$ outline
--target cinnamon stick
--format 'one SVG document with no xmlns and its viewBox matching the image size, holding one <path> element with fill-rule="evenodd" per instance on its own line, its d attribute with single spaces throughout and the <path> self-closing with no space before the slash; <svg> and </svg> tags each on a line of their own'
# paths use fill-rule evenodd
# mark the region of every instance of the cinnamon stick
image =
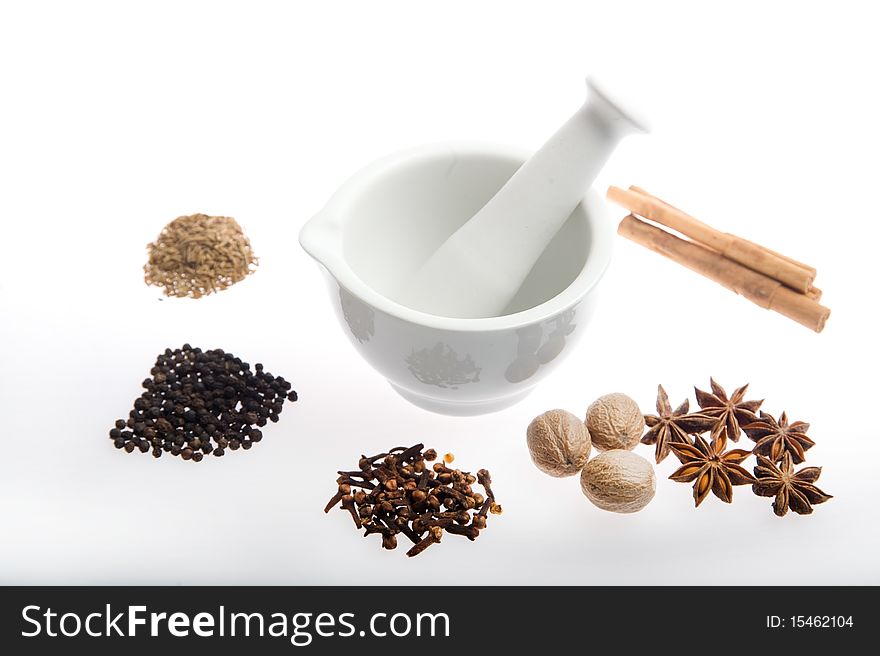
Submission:
<svg viewBox="0 0 880 656">
<path fill-rule="evenodd" d="M 830 310 L 807 296 L 794 291 L 778 281 L 742 265 L 702 245 L 679 238 L 630 214 L 621 221 L 618 233 L 627 238 L 689 268 L 714 281 L 760 306 L 780 313 L 817 332 L 821 332 L 830 314 Z"/>
<path fill-rule="evenodd" d="M 759 244 L 752 242 L 741 237 L 737 239 L 741 239 L 775 256 L 783 259 L 807 271 L 814 278 L 817 274 L 817 269 L 783 254 L 779 253 Z M 667 202 L 651 194 L 645 190 L 635 185 L 630 185 L 629 190 L 649 197 L 656 201 L 676 211 L 682 211 Z M 819 301 L 822 296 L 822 290 L 811 285 L 805 293 L 806 295 L 814 300 Z M 725 233 L 733 237 L 735 236 Z"/>
<path fill-rule="evenodd" d="M 669 204 L 641 191 L 627 190 L 612 186 L 607 191 L 608 199 L 622 206 L 631 212 L 671 228 L 716 251 L 730 259 L 780 282 L 802 294 L 806 294 L 815 279 L 815 271 L 803 264 L 793 262 L 769 250 L 734 235 L 717 230 Z"/>
<path fill-rule="evenodd" d="M 807 271 L 814 277 L 817 275 L 816 269 L 795 259 L 770 249 L 762 245 L 734 235 L 730 233 L 724 233 L 733 238 L 739 239 L 752 245 L 772 255 L 780 258 Z M 644 195 L 665 206 L 677 212 L 685 213 L 663 200 L 641 188 L 634 185 L 630 185 L 628 190 Z M 690 217 L 695 221 L 698 219 Z"/>
<path fill-rule="evenodd" d="M 770 249 L 764 246 L 755 243 L 740 237 L 739 239 L 765 251 L 766 252 L 789 262 L 790 263 L 803 269 L 814 277 L 815 277 L 817 273 L 816 269 L 806 264 Z"/>
</svg>

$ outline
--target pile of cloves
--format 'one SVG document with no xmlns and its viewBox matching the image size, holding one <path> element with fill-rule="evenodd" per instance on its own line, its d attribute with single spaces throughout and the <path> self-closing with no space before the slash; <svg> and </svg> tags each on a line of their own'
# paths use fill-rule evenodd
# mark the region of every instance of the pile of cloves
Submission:
<svg viewBox="0 0 880 656">
<path fill-rule="evenodd" d="M 450 453 L 432 466 L 426 464 L 438 459 L 435 449 L 424 450 L 423 443 L 409 447 L 396 447 L 386 452 L 369 457 L 361 455 L 356 471 L 338 471 L 338 490 L 325 507 L 325 514 L 337 506 L 349 512 L 357 528 L 364 528 L 364 537 L 379 533 L 383 549 L 396 549 L 398 534 L 402 534 L 414 544 L 405 554 L 410 557 L 416 556 L 433 544 L 440 542 L 444 533 L 463 536 L 473 541 L 486 526 L 488 513 L 501 514 L 502 510 L 495 500 L 489 472 L 483 468 L 474 475 L 448 466 L 454 458 Z M 482 485 L 485 495 L 473 490 L 473 483 Z"/>
</svg>

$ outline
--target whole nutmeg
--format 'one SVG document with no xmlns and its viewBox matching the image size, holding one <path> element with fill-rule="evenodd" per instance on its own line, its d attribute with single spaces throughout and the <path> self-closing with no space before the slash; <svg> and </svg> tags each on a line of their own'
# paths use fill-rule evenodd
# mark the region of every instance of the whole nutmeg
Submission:
<svg viewBox="0 0 880 656">
<path fill-rule="evenodd" d="M 593 444 L 601 451 L 606 451 L 614 449 L 633 449 L 639 442 L 645 427 L 644 418 L 637 404 L 629 397 L 620 393 L 613 393 L 602 396 L 591 404 L 588 409 L 585 422 Z"/>
<path fill-rule="evenodd" d="M 573 476 L 579 472 L 587 461 L 591 448 L 590 437 L 583 422 L 575 415 L 564 410 L 554 409 L 541 414 L 530 423 L 527 430 L 527 443 L 532 460 L 540 470 L 554 477 Z"/>
<path fill-rule="evenodd" d="M 581 474 L 581 488 L 586 497 L 598 507 L 604 510 L 621 513 L 634 513 L 645 507 L 654 498 L 656 481 L 654 470 L 650 462 L 641 456 L 626 450 L 616 449 L 601 453 L 587 463 Z"/>
</svg>

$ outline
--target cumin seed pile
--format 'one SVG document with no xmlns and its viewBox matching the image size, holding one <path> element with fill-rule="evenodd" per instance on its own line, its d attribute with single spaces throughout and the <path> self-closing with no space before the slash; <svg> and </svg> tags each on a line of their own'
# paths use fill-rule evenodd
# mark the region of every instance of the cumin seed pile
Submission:
<svg viewBox="0 0 880 656">
<path fill-rule="evenodd" d="M 211 293 L 223 290 L 240 281 L 255 270 L 258 261 L 253 252 L 249 241 L 239 224 L 231 217 L 213 216 L 196 214 L 177 218 L 165 226 L 156 241 L 148 245 L 148 262 L 144 267 L 146 284 L 162 287 L 166 296 L 199 298 Z"/>
</svg>

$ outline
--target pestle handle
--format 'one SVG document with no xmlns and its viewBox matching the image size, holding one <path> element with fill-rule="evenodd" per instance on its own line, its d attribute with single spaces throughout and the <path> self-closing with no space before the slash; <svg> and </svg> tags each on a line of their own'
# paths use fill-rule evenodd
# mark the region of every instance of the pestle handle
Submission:
<svg viewBox="0 0 880 656">
<path fill-rule="evenodd" d="M 524 163 L 486 205 L 444 242 L 405 285 L 396 299 L 403 304 L 436 315 L 469 318 L 497 316 L 509 305 L 543 251 L 571 214 L 621 139 L 628 134 L 646 131 L 642 123 L 609 97 L 592 78 L 587 78 L 588 96 L 582 107 L 558 129 L 542 147 Z"/>
</svg>

